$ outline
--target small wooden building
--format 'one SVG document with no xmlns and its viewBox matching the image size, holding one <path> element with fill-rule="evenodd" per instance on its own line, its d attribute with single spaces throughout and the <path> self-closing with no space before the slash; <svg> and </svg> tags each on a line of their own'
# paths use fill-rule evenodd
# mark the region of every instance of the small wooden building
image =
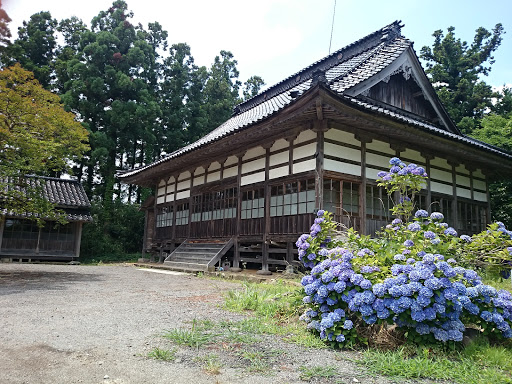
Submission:
<svg viewBox="0 0 512 384">
<path fill-rule="evenodd" d="M 81 184 L 77 181 L 45 177 L 28 177 L 40 187 L 46 199 L 59 209 L 65 212 L 68 223 L 63 225 L 52 221 L 47 221 L 41 229 L 34 220 L 27 219 L 30 213 L 23 215 L 14 215 L 4 211 L 0 219 L 0 261 L 75 261 L 79 259 L 82 228 L 83 223 L 92 221 L 90 210 L 90 203 Z"/>
<path fill-rule="evenodd" d="M 298 261 L 294 244 L 299 234 L 308 232 L 318 208 L 334 212 L 336 220 L 365 234 L 371 234 L 390 221 L 390 203 L 384 191 L 376 185 L 377 172 L 389 169 L 388 160 L 394 156 L 424 166 L 430 177 L 426 188 L 419 197 L 418 208 L 444 212 L 448 223 L 462 233 L 472 234 L 481 231 L 490 220 L 488 185 L 489 179 L 512 174 L 512 155 L 461 134 L 449 117 L 424 72 L 411 42 L 401 35 L 401 22 L 395 22 L 316 62 L 236 107 L 232 118 L 201 139 L 151 164 L 118 174 L 121 181 L 155 188 L 155 198 L 147 222 L 151 241 L 146 241 L 146 250 L 159 249 L 171 254 L 164 262 L 175 266 L 212 268 L 215 264 L 236 269 L 245 263 L 266 273 L 270 267 L 283 266 Z"/>
</svg>

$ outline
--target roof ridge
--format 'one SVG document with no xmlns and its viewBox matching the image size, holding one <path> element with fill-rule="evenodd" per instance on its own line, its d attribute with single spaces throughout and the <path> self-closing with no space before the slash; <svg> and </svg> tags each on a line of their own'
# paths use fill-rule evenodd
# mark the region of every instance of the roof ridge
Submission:
<svg viewBox="0 0 512 384">
<path fill-rule="evenodd" d="M 397 20 L 376 31 L 371 33 L 360 39 L 352 43 L 313 63 L 292 75 L 277 83 L 268 89 L 249 99 L 235 106 L 233 116 L 240 114 L 271 98 L 276 96 L 311 78 L 314 72 L 319 69 L 325 71 L 369 49 L 379 45 L 384 40 L 391 40 L 398 36 L 401 36 L 401 29 L 403 26 L 400 20 Z M 361 46 L 365 42 L 370 44 Z"/>
</svg>

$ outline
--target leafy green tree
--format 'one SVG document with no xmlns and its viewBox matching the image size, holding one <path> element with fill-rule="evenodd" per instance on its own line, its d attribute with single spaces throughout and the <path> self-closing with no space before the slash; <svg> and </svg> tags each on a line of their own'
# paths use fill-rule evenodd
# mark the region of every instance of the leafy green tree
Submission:
<svg viewBox="0 0 512 384">
<path fill-rule="evenodd" d="M 12 21 L 5 11 L 2 7 L 2 1 L 0 1 L 0 46 L 2 49 L 10 44 L 10 39 L 12 35 L 8 26 L 8 23 Z"/>
<path fill-rule="evenodd" d="M 504 30 L 501 24 L 497 24 L 491 32 L 481 26 L 476 31 L 475 36 L 471 45 L 455 37 L 455 27 L 449 27 L 445 36 L 442 30 L 438 30 L 433 33 L 434 41 L 432 47 L 425 46 L 421 50 L 420 57 L 426 62 L 426 72 L 449 114 L 462 132 L 469 133 L 478 126 L 479 121 L 483 116 L 486 110 L 492 106 L 491 100 L 494 94 L 490 86 L 481 80 L 481 76 L 488 75 L 494 62 L 493 52 L 500 46 Z"/>
<path fill-rule="evenodd" d="M 53 18 L 49 12 L 40 12 L 31 16 L 28 22 L 24 21 L 23 26 L 18 29 L 18 38 L 4 50 L 4 56 L 1 61 L 8 65 L 12 65 L 17 62 L 24 68 L 34 73 L 35 78 L 46 88 L 50 89 L 54 77 L 53 68 L 56 53 L 57 43 L 56 31 L 57 25 L 57 21 Z"/>
<path fill-rule="evenodd" d="M 243 91 L 243 95 L 244 101 L 249 99 L 257 95 L 265 84 L 264 80 L 259 76 L 251 76 L 244 84 Z"/>
<path fill-rule="evenodd" d="M 483 118 L 481 122 L 481 128 L 475 130 L 471 135 L 480 140 L 496 146 L 512 153 L 512 112 L 509 112 L 508 115 L 503 115 L 491 114 Z M 512 179 L 504 177 L 496 180 L 489 186 L 491 198 L 491 209 L 494 219 L 505 223 L 508 228 L 512 227 Z"/>
<path fill-rule="evenodd" d="M 205 67 L 199 67 L 194 64 L 194 60 L 191 54 L 190 48 L 187 44 L 182 43 L 172 45 L 169 54 L 164 63 L 163 78 L 161 89 L 161 97 L 163 113 L 162 119 L 163 127 L 159 139 L 160 145 L 165 153 L 169 153 L 197 139 L 203 135 L 208 121 L 206 113 L 203 107 L 205 100 L 203 93 L 208 75 Z"/>
<path fill-rule="evenodd" d="M 37 185 L 28 181 L 24 175 L 30 174 L 41 175 L 52 175 L 64 171 L 69 171 L 69 164 L 73 161 L 77 161 L 88 148 L 87 141 L 87 132 L 79 122 L 75 121 L 75 116 L 63 109 L 58 96 L 42 88 L 31 72 L 25 70 L 18 64 L 0 71 L 0 199 L 3 209 L 17 213 L 35 212 L 41 217 L 53 217 L 55 212 L 52 206 L 44 200 Z"/>
<path fill-rule="evenodd" d="M 205 111 L 208 118 L 208 123 L 206 127 L 206 133 L 216 128 L 229 119 L 231 116 L 235 105 L 240 102 L 239 93 L 241 82 L 238 80 L 239 72 L 236 67 L 237 62 L 231 52 L 222 50 L 220 56 L 216 56 L 211 68 L 210 67 L 209 76 L 205 88 Z"/>
</svg>

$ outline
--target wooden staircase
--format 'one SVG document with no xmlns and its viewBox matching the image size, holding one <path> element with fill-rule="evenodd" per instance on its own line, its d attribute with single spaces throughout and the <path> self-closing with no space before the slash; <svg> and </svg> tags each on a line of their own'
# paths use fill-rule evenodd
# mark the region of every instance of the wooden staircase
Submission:
<svg viewBox="0 0 512 384">
<path fill-rule="evenodd" d="M 164 264 L 174 269 L 188 271 L 215 271 L 215 266 L 234 244 L 233 238 L 228 241 L 210 240 L 186 240 L 178 247 L 165 259 Z"/>
</svg>

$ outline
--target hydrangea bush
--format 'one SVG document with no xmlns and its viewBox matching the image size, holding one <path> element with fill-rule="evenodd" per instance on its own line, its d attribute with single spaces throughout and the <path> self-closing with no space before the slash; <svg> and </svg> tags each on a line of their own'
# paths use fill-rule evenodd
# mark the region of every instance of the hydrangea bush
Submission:
<svg viewBox="0 0 512 384">
<path fill-rule="evenodd" d="M 457 232 L 445 223 L 443 213 L 417 210 L 410 222 L 406 219 L 412 215 L 413 198 L 411 198 L 394 211 L 401 217 L 395 219 L 374 239 L 359 235 L 351 229 L 342 237 L 337 236 L 337 226 L 330 213 L 320 210 L 309 234 L 301 235 L 296 244 L 299 250 L 299 258 L 308 272 L 302 279 L 305 295 L 303 300 L 308 309 L 300 318 L 307 322 L 307 327 L 318 334 L 320 338 L 340 347 L 360 340 L 356 330 L 358 324 L 369 325 L 387 323 L 406 328 L 410 336 L 421 341 L 461 341 L 467 325 L 480 327 L 483 333 L 500 338 L 512 338 L 512 296 L 508 291 L 496 289 L 484 284 L 476 271 L 457 261 L 475 241 L 467 235 L 458 236 Z M 398 158 L 392 158 L 390 172 L 380 175 L 382 184 L 390 186 L 390 193 L 399 192 L 401 197 L 408 197 L 418 191 L 426 176 L 425 171 L 420 167 L 403 164 Z M 501 224 L 495 224 L 489 230 L 499 232 L 500 236 L 511 235 Z M 510 255 L 512 248 L 503 247 L 502 241 L 500 253 Z"/>
</svg>

